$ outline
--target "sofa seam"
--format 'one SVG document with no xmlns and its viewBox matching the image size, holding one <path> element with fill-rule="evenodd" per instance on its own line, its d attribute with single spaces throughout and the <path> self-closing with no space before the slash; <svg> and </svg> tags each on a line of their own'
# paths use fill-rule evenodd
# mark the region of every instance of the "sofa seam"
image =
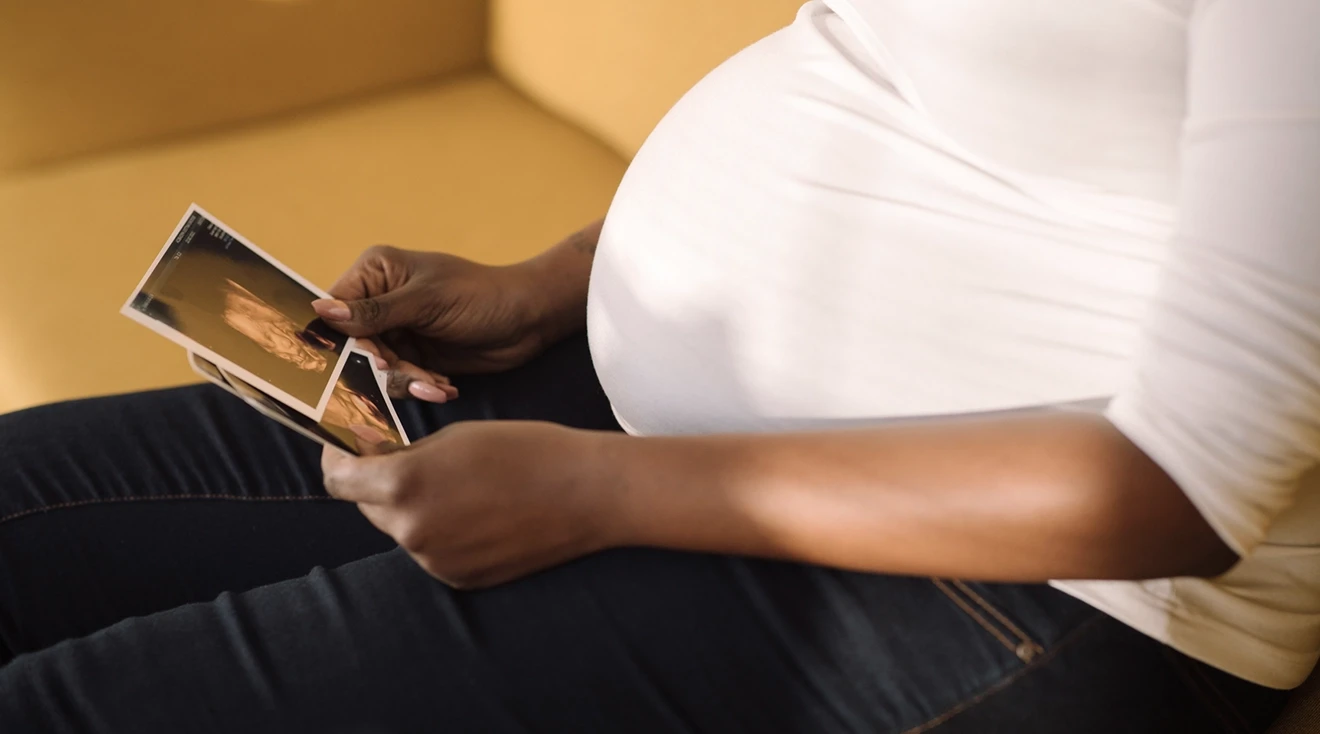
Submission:
<svg viewBox="0 0 1320 734">
<path fill-rule="evenodd" d="M 150 497 L 112 497 L 70 501 L 45 505 L 14 512 L 0 517 L 0 524 L 28 516 L 61 509 L 102 504 L 180 500 L 219 500 L 253 502 L 270 501 L 336 501 L 334 497 L 314 495 L 275 497 L 234 495 L 230 494 L 185 494 Z"/>
</svg>

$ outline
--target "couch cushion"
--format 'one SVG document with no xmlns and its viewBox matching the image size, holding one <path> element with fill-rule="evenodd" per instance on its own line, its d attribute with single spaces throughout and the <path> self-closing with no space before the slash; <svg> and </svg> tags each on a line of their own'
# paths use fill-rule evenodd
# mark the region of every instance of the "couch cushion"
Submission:
<svg viewBox="0 0 1320 734">
<path fill-rule="evenodd" d="M 434 76 L 451 70 L 476 68 L 484 63 L 487 0 L 318 0 L 309 3 L 284 0 L 155 0 L 72 2 L 65 0 L 15 0 L 0 3 L 0 170 L 183 132 L 243 121 Z"/>
<path fill-rule="evenodd" d="M 631 156 L 673 103 L 715 66 L 745 46 L 790 23 L 803 0 L 598 0 L 491 0 L 491 62 L 512 83 L 534 99 L 601 138 L 625 156 Z"/>
<path fill-rule="evenodd" d="M 436 248 L 487 261 L 510 262 L 529 255 L 604 212 L 626 162 L 593 139 L 539 109 L 491 75 L 479 74 L 285 121 L 0 177 L 0 247 L 5 252 L 0 277 L 0 412 L 44 401 L 192 381 L 180 349 L 117 313 L 190 201 L 195 201 L 313 281 L 327 286 L 365 246 L 381 241 L 414 248 Z"/>
</svg>

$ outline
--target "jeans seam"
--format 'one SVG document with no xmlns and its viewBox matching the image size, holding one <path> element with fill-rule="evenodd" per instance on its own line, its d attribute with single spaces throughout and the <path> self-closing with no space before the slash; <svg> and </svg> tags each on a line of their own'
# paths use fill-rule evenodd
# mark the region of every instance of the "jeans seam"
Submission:
<svg viewBox="0 0 1320 734">
<path fill-rule="evenodd" d="M 955 594 L 941 579 L 931 578 L 934 585 L 954 602 L 959 608 L 1004 645 L 1008 650 L 1016 655 L 1018 646 L 999 630 L 990 623 L 968 603 Z"/>
<path fill-rule="evenodd" d="M 970 709 L 990 697 L 1006 689 L 1028 674 L 1038 669 L 1082 636 L 1084 632 L 1106 617 L 1103 613 L 1097 612 L 1062 638 L 1052 647 L 1022 667 L 1003 676 L 997 681 L 973 696 L 962 701 L 924 723 L 903 731 L 902 734 L 924 734 L 947 722 L 954 717 Z"/>
<path fill-rule="evenodd" d="M 249 496 L 225 494 L 184 494 L 149 497 L 113 497 L 78 500 L 45 505 L 14 512 L 0 517 L 0 524 L 28 516 L 54 510 L 93 505 L 114 503 L 183 500 L 221 500 L 255 502 L 268 501 L 336 501 L 334 497 L 312 495 L 279 497 Z"/>
<path fill-rule="evenodd" d="M 952 580 L 953 585 L 970 597 L 974 601 L 1020 639 L 1022 643 L 1028 645 L 1037 652 L 1043 649 L 1041 645 L 1036 642 L 985 599 L 960 580 Z"/>
<path fill-rule="evenodd" d="M 1200 676 L 1193 666 L 1187 664 L 1178 652 L 1166 647 L 1162 652 L 1182 680 L 1185 686 L 1200 703 L 1208 711 L 1220 722 L 1224 731 L 1230 734 L 1250 733 L 1250 726 L 1243 721 L 1240 714 L 1233 709 L 1232 714 L 1242 726 L 1237 725 L 1225 714 L 1221 705 L 1223 696 L 1213 684 L 1209 685 L 1215 696 L 1211 696 L 1205 689 L 1201 682 L 1210 683 L 1204 677 Z"/>
</svg>

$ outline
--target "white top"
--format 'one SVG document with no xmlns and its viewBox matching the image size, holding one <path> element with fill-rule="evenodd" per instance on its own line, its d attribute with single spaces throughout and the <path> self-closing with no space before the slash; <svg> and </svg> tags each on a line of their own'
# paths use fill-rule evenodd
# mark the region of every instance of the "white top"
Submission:
<svg viewBox="0 0 1320 734">
<path fill-rule="evenodd" d="M 1057 586 L 1195 658 L 1269 687 L 1296 687 L 1320 657 L 1320 472 L 1311 472 L 1320 454 L 1320 2 L 1312 0 L 812 0 L 789 26 L 734 56 L 692 89 L 658 125 L 628 171 L 607 217 L 592 277 L 588 317 L 593 359 L 618 417 L 632 433 L 649 434 L 838 427 L 916 416 L 1073 404 L 1093 398 L 1113 423 L 1165 468 L 1243 561 L 1223 578 L 1117 582 L 1056 582 Z"/>
</svg>

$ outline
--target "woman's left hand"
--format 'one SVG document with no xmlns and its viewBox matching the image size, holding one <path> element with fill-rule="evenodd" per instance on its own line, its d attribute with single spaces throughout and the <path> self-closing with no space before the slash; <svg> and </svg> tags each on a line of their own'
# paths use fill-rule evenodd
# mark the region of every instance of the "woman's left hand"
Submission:
<svg viewBox="0 0 1320 734">
<path fill-rule="evenodd" d="M 497 584 L 611 546 L 613 526 L 609 516 L 610 496 L 592 477 L 603 435 L 540 422 L 474 421 L 455 423 L 405 449 L 382 455 L 355 457 L 335 448 L 326 448 L 322 458 L 325 486 L 333 497 L 354 502 L 374 525 L 394 538 L 428 573 L 456 588 L 476 588 Z"/>
</svg>

